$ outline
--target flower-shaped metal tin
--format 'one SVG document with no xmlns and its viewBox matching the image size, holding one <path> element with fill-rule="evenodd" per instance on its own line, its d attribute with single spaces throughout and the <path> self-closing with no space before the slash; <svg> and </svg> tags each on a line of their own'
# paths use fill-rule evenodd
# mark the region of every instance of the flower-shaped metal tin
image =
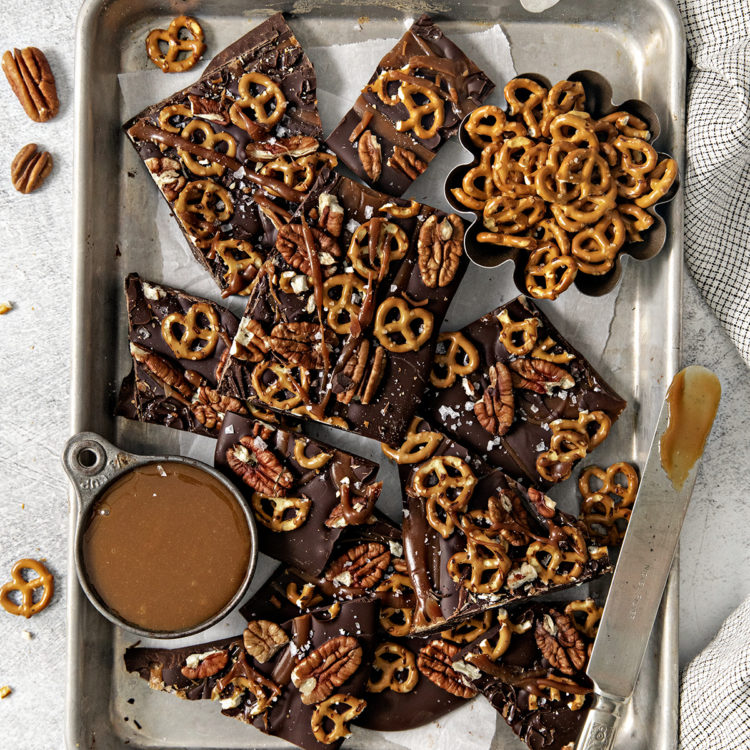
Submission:
<svg viewBox="0 0 750 750">
<path fill-rule="evenodd" d="M 520 292 L 529 293 L 525 283 L 525 272 L 528 249 L 500 246 L 478 240 L 477 235 L 484 231 L 482 211 L 468 208 L 457 200 L 452 191 L 460 187 L 467 172 L 479 164 L 482 149 L 473 143 L 465 127 L 471 115 L 462 122 L 459 132 L 459 141 L 474 159 L 451 170 L 445 182 L 445 196 L 452 207 L 459 213 L 474 218 L 464 237 L 464 249 L 470 260 L 481 267 L 492 268 L 512 260 L 515 266 L 514 281 Z M 666 194 L 653 205 L 645 209 L 654 219 L 653 226 L 644 231 L 642 241 L 626 242 L 617 253 L 610 271 L 600 275 L 595 275 L 578 270 L 573 283 L 584 294 L 594 296 L 606 294 L 615 287 L 622 274 L 622 259 L 626 256 L 639 260 L 650 260 L 660 252 L 666 241 L 667 229 L 662 213 L 662 207 L 674 198 L 679 188 L 679 173 Z M 611 85 L 604 76 L 592 71 L 584 70 L 573 73 L 564 80 L 581 82 L 585 93 L 585 111 L 596 120 L 617 111 L 623 111 L 636 116 L 647 123 L 651 137 L 648 141 L 652 146 L 657 143 L 660 135 L 660 127 L 657 115 L 649 105 L 639 100 L 628 100 L 618 105 L 613 102 Z M 525 74 L 515 77 L 532 80 L 550 90 L 551 84 L 547 79 L 537 74 Z M 671 156 L 657 150 L 658 162 Z"/>
</svg>

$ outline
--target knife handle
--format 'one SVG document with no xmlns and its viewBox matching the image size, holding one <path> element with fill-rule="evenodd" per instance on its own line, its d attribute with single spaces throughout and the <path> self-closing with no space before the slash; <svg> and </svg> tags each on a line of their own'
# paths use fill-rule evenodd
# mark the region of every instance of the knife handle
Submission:
<svg viewBox="0 0 750 750">
<path fill-rule="evenodd" d="M 606 697 L 596 693 L 594 703 L 590 708 L 576 746 L 576 750 L 610 750 L 613 746 L 617 728 L 627 701 L 619 698 Z"/>
</svg>

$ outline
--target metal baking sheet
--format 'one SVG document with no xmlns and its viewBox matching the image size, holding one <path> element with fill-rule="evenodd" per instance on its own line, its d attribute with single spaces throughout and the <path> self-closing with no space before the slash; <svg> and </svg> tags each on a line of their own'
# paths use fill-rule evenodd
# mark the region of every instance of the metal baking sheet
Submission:
<svg viewBox="0 0 750 750">
<path fill-rule="evenodd" d="M 355 2 L 212 0 L 87 0 L 79 16 L 76 51 L 76 97 L 77 131 L 75 172 L 74 335 L 72 350 L 72 431 L 94 430 L 135 452 L 179 452 L 182 438 L 175 430 L 114 420 L 112 413 L 114 395 L 127 364 L 125 315 L 121 292 L 122 279 L 130 269 L 169 282 L 168 270 L 161 261 L 176 249 L 161 247 L 153 227 L 160 200 L 118 126 L 126 118 L 116 75 L 145 68 L 144 41 L 146 32 L 182 12 L 198 16 L 204 24 L 210 51 L 221 49 L 270 13 L 283 10 L 305 48 L 384 37 L 400 37 L 406 20 L 425 11 L 432 12 L 447 33 L 478 31 L 499 22 L 509 38 L 517 72 L 538 72 L 555 81 L 576 70 L 593 69 L 612 82 L 616 102 L 638 97 L 652 105 L 662 122 L 659 149 L 673 153 L 683 168 L 684 142 L 685 46 L 679 18 L 671 0 L 598 0 L 562 0 L 540 14 L 529 12 L 516 0 L 386 0 L 371 3 Z M 176 747 L 191 749 L 288 747 L 285 743 L 218 715 L 215 704 L 189 704 L 151 690 L 123 671 L 121 651 L 135 639 L 109 625 L 88 603 L 73 576 L 69 589 L 66 743 L 71 748 L 92 749 Z M 629 459 L 643 465 L 665 388 L 679 363 L 682 246 L 682 194 L 664 209 L 669 231 L 667 248 L 654 261 L 625 263 L 622 282 L 612 294 L 615 309 L 602 355 L 592 359 L 596 367 L 629 400 L 629 407 L 594 461 Z M 677 747 L 678 624 L 677 579 L 673 570 L 636 691 L 617 746 L 621 750 L 667 750 Z M 479 301 L 475 317 L 512 296 L 512 264 L 490 272 L 472 268 L 463 285 L 497 283 L 492 298 Z M 561 320 L 554 305 L 545 307 L 564 332 L 576 340 L 575 328 L 589 324 L 589 299 L 570 289 L 581 315 Z M 498 716 L 492 750 L 512 750 L 522 746 Z M 344 747 L 366 750 L 390 746 L 374 735 L 357 731 Z M 237 614 L 207 637 L 236 633 L 243 623 Z M 205 458 L 212 454 L 211 441 L 191 443 L 191 452 Z M 396 511 L 399 498 L 392 497 L 386 510 Z M 329 437 L 346 446 L 341 432 Z M 450 319 L 448 323 L 459 326 L 470 319 Z M 258 581 L 271 568 L 259 566 Z M 71 513 L 70 540 L 77 514 Z"/>
</svg>

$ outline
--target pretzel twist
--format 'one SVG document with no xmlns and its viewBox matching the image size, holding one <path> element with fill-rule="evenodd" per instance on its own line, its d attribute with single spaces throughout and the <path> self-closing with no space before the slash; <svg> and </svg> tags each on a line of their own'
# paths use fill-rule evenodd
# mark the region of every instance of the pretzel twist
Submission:
<svg viewBox="0 0 750 750">
<path fill-rule="evenodd" d="M 462 332 L 448 332 L 438 335 L 438 349 L 443 344 L 449 342 L 445 352 L 439 352 L 435 354 L 430 375 L 430 382 L 437 388 L 444 389 L 453 385 L 457 377 L 463 377 L 472 373 L 476 370 L 480 362 L 478 350 Z M 441 371 L 446 374 L 440 375 Z"/>
<path fill-rule="evenodd" d="M 164 341 L 178 358 L 195 361 L 204 359 L 212 355 L 218 342 L 221 328 L 218 316 L 213 306 L 206 302 L 199 302 L 192 305 L 186 314 L 175 312 L 168 315 L 161 321 L 161 333 Z M 182 329 L 179 335 L 175 335 L 174 329 L 176 326 Z M 201 323 L 201 318 L 205 318 L 206 323 Z"/>
<path fill-rule="evenodd" d="M 148 35 L 146 41 L 147 54 L 154 64 L 166 73 L 181 72 L 188 70 L 196 64 L 205 50 L 204 33 L 198 21 L 190 16 L 180 15 L 171 21 L 167 29 L 154 29 Z M 184 40 L 180 35 L 185 30 L 191 37 Z M 167 52 L 162 52 L 161 44 L 167 44 Z M 187 53 L 184 58 L 180 59 L 181 53 Z"/>
<path fill-rule="evenodd" d="M 434 325 L 434 317 L 431 312 L 422 308 L 411 308 L 403 299 L 395 297 L 389 297 L 378 306 L 375 317 L 374 332 L 380 343 L 384 348 L 392 352 L 399 353 L 410 351 L 418 351 L 431 337 Z M 413 329 L 416 323 L 418 330 Z M 392 317 L 395 311 L 396 317 Z"/>
</svg>

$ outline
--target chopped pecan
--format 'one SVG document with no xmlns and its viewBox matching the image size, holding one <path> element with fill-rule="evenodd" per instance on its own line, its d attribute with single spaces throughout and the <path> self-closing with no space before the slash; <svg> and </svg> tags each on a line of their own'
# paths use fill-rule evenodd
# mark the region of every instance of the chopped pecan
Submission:
<svg viewBox="0 0 750 750">
<path fill-rule="evenodd" d="M 53 164 L 52 156 L 46 151 L 40 152 L 35 144 L 31 143 L 23 147 L 14 158 L 11 165 L 11 177 L 14 188 L 19 192 L 26 194 L 33 192 L 41 186 L 51 171 Z"/>
<path fill-rule="evenodd" d="M 189 94 L 188 96 L 192 116 L 226 126 L 230 123 L 229 111 L 222 101 Z"/>
<path fill-rule="evenodd" d="M 150 351 L 137 346 L 131 343 L 130 350 L 134 360 L 148 369 L 155 378 L 167 389 L 171 389 L 189 401 L 194 396 L 194 387 L 181 373 L 166 360 L 160 356 Z"/>
<path fill-rule="evenodd" d="M 185 177 L 181 172 L 181 166 L 179 162 L 173 159 L 165 157 L 150 157 L 144 161 L 158 187 L 169 201 L 175 201 L 187 182 Z"/>
<path fill-rule="evenodd" d="M 224 650 L 210 652 L 205 654 L 194 654 L 187 657 L 186 664 L 181 670 L 182 675 L 191 680 L 199 680 L 212 676 L 216 674 L 226 667 L 229 655 L 228 651 Z"/>
<path fill-rule="evenodd" d="M 260 663 L 265 663 L 283 646 L 289 641 L 288 636 L 276 623 L 263 619 L 250 621 L 243 633 L 243 641 L 246 651 Z"/>
<path fill-rule="evenodd" d="M 554 517 L 556 513 L 556 506 L 555 502 L 541 492 L 531 486 L 528 491 L 528 499 L 540 515 L 544 518 L 550 519 Z"/>
<path fill-rule="evenodd" d="M 367 362 L 370 346 L 370 342 L 364 339 L 349 356 L 344 366 L 334 377 L 333 390 L 338 401 L 348 404 L 352 401 L 363 379 Z"/>
<path fill-rule="evenodd" d="M 351 548 L 331 563 L 325 574 L 326 579 L 343 586 L 366 589 L 376 585 L 380 581 L 389 565 L 391 555 L 389 550 L 382 544 L 372 542 L 361 544 Z"/>
<path fill-rule="evenodd" d="M 456 659 L 461 649 L 456 645 L 440 639 L 435 639 L 420 649 L 417 659 L 418 670 L 437 686 L 458 697 L 467 699 L 476 696 L 476 691 L 466 686 L 457 672 L 453 669 L 452 664 Z"/>
<path fill-rule="evenodd" d="M 320 194 L 318 201 L 318 224 L 321 229 L 336 238 L 340 236 L 343 228 L 344 216 L 344 210 L 335 195 L 325 192 Z"/>
<path fill-rule="evenodd" d="M 261 362 L 268 351 L 268 346 L 266 342 L 266 335 L 260 323 L 250 318 L 243 318 L 241 322 L 233 343 L 232 356 L 245 361 L 256 362 Z"/>
<path fill-rule="evenodd" d="M 550 614 L 546 614 L 537 622 L 534 633 L 536 642 L 538 647 L 551 666 L 565 674 L 572 675 L 584 669 L 587 659 L 587 650 L 583 639 L 569 616 L 551 609 Z"/>
<path fill-rule="evenodd" d="M 247 158 L 254 161 L 271 161 L 281 156 L 286 155 L 296 158 L 312 154 L 317 151 L 320 145 L 316 138 L 309 136 L 296 135 L 292 136 L 275 138 L 272 142 L 268 140 L 252 141 L 244 148 Z"/>
<path fill-rule="evenodd" d="M 345 683 L 357 670 L 362 662 L 362 650 L 356 638 L 344 635 L 340 635 L 328 640 L 298 663 L 293 670 L 291 676 L 292 682 L 299 690 L 303 704 L 308 705 L 321 702 L 332 694 L 336 688 Z"/>
<path fill-rule="evenodd" d="M 224 416 L 227 412 L 234 412 L 240 414 L 247 414 L 246 410 L 238 399 L 218 393 L 215 389 L 205 386 L 199 386 L 197 393 L 197 401 L 192 404 L 191 408 L 197 420 L 208 429 L 215 429 L 220 427 Z"/>
<path fill-rule="evenodd" d="M 325 526 L 329 528 L 342 528 L 348 525 L 348 523 L 344 513 L 344 509 L 341 502 L 333 508 L 325 522 Z M 365 498 L 358 499 L 352 501 L 352 506 L 355 513 L 363 512 L 367 506 L 367 502 Z M 372 523 L 375 521 L 371 516 L 366 523 Z"/>
<path fill-rule="evenodd" d="M 484 393 L 481 401 L 474 404 L 474 412 L 478 420 L 485 430 L 491 434 L 502 436 L 510 429 L 514 419 L 514 402 L 513 389 L 510 372 L 506 366 L 498 361 L 488 370 L 489 384 Z"/>
<path fill-rule="evenodd" d="M 304 367 L 308 369 L 319 369 L 323 367 L 324 359 L 322 350 L 323 342 L 320 335 L 320 326 L 315 323 L 300 321 L 301 322 L 279 323 L 274 326 L 268 339 L 269 348 L 273 350 L 280 358 L 292 364 Z M 326 331 L 326 345 L 335 343 L 328 338 L 337 338 L 334 333 Z"/>
<path fill-rule="evenodd" d="M 427 163 L 422 160 L 412 151 L 395 145 L 393 153 L 386 163 L 393 168 L 399 170 L 412 180 L 414 180 L 427 169 Z"/>
<path fill-rule="evenodd" d="M 439 221 L 437 214 L 433 214 L 425 221 L 420 230 L 418 238 L 418 256 L 420 273 L 425 286 L 432 288 L 447 286 L 454 279 L 459 267 L 463 251 L 464 224 L 462 220 L 455 214 L 449 214 Z"/>
<path fill-rule="evenodd" d="M 276 248 L 289 265 L 304 274 L 311 274 L 311 269 L 303 233 L 303 228 L 301 224 L 286 224 L 279 230 L 276 242 Z M 326 233 L 314 227 L 309 227 L 320 259 L 320 264 L 324 273 L 333 271 L 334 259 L 340 257 L 341 250 L 335 239 Z"/>
<path fill-rule="evenodd" d="M 513 373 L 513 386 L 528 389 L 540 394 L 549 394 L 554 388 L 571 389 L 575 384 L 575 380 L 565 369 L 547 360 L 534 358 L 528 359 L 523 358 L 514 360 L 508 364 Z"/>
<path fill-rule="evenodd" d="M 381 147 L 376 136 L 369 129 L 364 131 L 360 137 L 358 145 L 358 152 L 359 158 L 365 173 L 372 183 L 378 180 L 382 171 L 382 160 Z"/>
<path fill-rule="evenodd" d="M 14 93 L 19 100 L 28 116 L 35 122 L 44 122 L 55 116 L 59 109 L 59 104 L 54 77 L 46 57 L 42 51 L 33 47 L 28 47 L 21 50 L 6 51 L 2 58 L 2 68 Z"/>
<path fill-rule="evenodd" d="M 292 474 L 283 468 L 282 464 L 261 438 L 257 437 L 243 436 L 238 443 L 229 448 L 226 453 L 226 460 L 232 471 L 240 477 L 244 483 L 252 487 L 261 494 L 274 497 L 284 497 L 288 489 L 292 487 L 294 480 Z"/>
</svg>

